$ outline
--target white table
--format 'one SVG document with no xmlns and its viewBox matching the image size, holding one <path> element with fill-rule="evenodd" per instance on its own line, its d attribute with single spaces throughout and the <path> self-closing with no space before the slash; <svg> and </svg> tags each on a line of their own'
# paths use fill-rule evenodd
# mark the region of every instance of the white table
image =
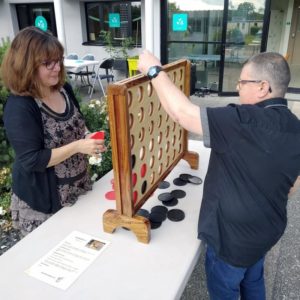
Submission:
<svg viewBox="0 0 300 300">
<path fill-rule="evenodd" d="M 99 65 L 100 61 L 94 60 L 80 60 L 64 59 L 64 65 L 67 70 L 78 71 L 86 67 L 91 66 Z"/>
<path fill-rule="evenodd" d="M 107 191 L 111 190 L 112 171 L 96 183 L 93 190 L 80 198 L 74 206 L 62 209 L 0 257 L 0 298 L 7 300 L 27 299 L 34 300 L 46 299 L 53 300 L 114 300 L 179 299 L 198 259 L 200 252 L 200 242 L 197 238 L 197 224 L 202 195 L 203 185 L 195 185 L 189 184 L 183 187 L 187 194 L 185 198 L 179 199 L 179 203 L 175 208 L 183 209 L 186 215 L 185 220 L 178 222 L 164 221 L 161 227 L 151 231 L 151 240 L 149 244 L 139 243 L 133 233 L 120 228 L 113 234 L 104 233 L 102 227 L 102 215 L 108 208 L 115 208 L 115 202 L 106 200 L 104 196 Z M 66 291 L 58 289 L 31 277 L 24 272 L 68 235 L 73 229 L 111 242 L 107 248 Z M 190 149 L 200 153 L 200 170 L 191 170 L 186 162 L 182 159 L 166 179 L 171 183 L 171 187 L 166 190 L 158 189 L 150 199 L 145 203 L 144 208 L 150 208 L 161 203 L 157 199 L 157 195 L 163 192 L 181 188 L 173 185 L 173 180 L 181 173 L 190 173 L 204 178 L 206 173 L 210 150 L 203 147 L 202 141 L 190 141 Z"/>
<path fill-rule="evenodd" d="M 99 65 L 100 61 L 94 60 L 82 60 L 80 59 L 76 60 L 68 59 L 64 59 L 64 65 L 67 72 L 70 72 L 76 76 L 77 73 L 81 78 L 81 86 L 87 86 L 92 87 L 92 85 L 90 82 L 89 76 L 87 75 L 86 81 L 84 80 L 82 75 L 80 73 L 85 67 L 87 73 L 89 70 L 87 69 L 91 66 L 96 67 L 94 66 Z"/>
</svg>

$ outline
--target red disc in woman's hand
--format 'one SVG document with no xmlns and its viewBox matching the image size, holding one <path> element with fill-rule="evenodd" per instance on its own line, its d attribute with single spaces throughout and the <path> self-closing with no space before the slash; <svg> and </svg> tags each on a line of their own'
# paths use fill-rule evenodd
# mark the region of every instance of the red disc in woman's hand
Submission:
<svg viewBox="0 0 300 300">
<path fill-rule="evenodd" d="M 99 131 L 97 132 L 90 136 L 92 137 L 89 138 L 95 139 L 99 139 L 104 140 L 105 136 L 105 132 L 103 131 Z"/>
</svg>

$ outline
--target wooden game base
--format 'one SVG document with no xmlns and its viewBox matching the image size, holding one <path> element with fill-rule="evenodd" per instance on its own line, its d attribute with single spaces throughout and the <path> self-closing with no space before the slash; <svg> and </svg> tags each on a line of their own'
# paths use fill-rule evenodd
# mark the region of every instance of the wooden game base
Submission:
<svg viewBox="0 0 300 300">
<path fill-rule="evenodd" d="M 183 157 L 182 159 L 186 160 L 189 164 L 192 169 L 198 169 L 199 165 L 199 154 L 196 152 L 192 151 L 189 151 L 185 152 Z"/>
<path fill-rule="evenodd" d="M 123 215 L 119 214 L 118 211 L 110 209 L 106 211 L 103 215 L 103 228 L 105 232 L 109 233 L 113 233 L 117 227 L 123 227 L 127 228 L 133 232 L 136 236 L 139 242 L 146 243 L 146 244 L 150 242 L 151 231 L 150 224 L 149 220 L 141 216 L 136 216 L 130 217 Z"/>
</svg>

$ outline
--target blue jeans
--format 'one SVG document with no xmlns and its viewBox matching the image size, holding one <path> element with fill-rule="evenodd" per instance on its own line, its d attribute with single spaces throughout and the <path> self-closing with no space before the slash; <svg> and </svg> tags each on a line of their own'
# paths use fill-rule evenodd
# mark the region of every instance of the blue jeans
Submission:
<svg viewBox="0 0 300 300">
<path fill-rule="evenodd" d="M 252 266 L 247 268 L 235 267 L 218 258 L 212 247 L 208 246 L 207 247 L 205 266 L 207 279 L 207 285 L 210 297 L 211 300 L 232 300 L 239 299 L 240 295 L 242 300 L 266 300 L 264 280 L 264 257 Z"/>
</svg>

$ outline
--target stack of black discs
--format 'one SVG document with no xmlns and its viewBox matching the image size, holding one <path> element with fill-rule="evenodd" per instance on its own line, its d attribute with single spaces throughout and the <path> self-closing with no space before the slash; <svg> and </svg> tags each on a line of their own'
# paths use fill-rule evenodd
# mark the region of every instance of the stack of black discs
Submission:
<svg viewBox="0 0 300 300">
<path fill-rule="evenodd" d="M 179 175 L 179 177 L 174 179 L 173 182 L 175 185 L 179 186 L 183 186 L 189 183 L 193 184 L 198 185 L 202 184 L 202 179 L 200 177 L 185 173 L 183 173 Z"/>
<path fill-rule="evenodd" d="M 163 193 L 159 195 L 158 196 L 158 200 L 162 201 L 162 203 L 166 206 L 176 206 L 178 203 L 178 199 L 171 194 L 173 193 L 165 192 L 167 193 Z"/>
<path fill-rule="evenodd" d="M 149 217 L 150 222 L 151 226 L 151 229 L 155 229 L 161 226 L 162 222 L 166 220 L 168 211 L 167 207 L 160 205 L 156 206 L 154 206 L 151 210 Z"/>
</svg>

